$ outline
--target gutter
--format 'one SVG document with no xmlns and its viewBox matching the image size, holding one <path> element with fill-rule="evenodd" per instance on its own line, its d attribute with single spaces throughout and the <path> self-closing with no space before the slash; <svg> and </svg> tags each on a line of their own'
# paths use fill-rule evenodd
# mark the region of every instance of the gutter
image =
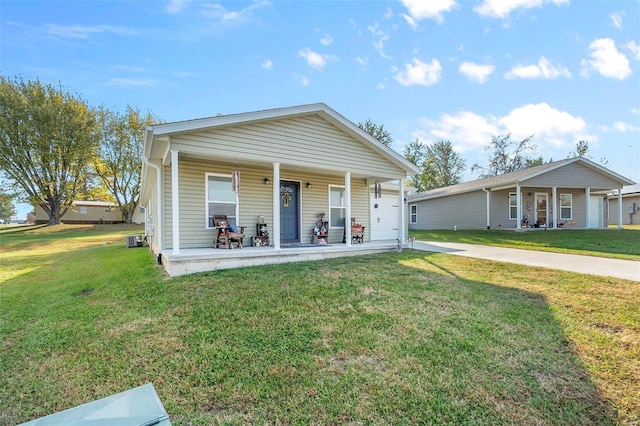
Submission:
<svg viewBox="0 0 640 426">
<path fill-rule="evenodd" d="M 158 256 L 162 250 L 162 221 L 161 198 L 161 189 L 162 191 L 161 182 L 161 171 L 159 166 L 152 163 L 149 160 L 146 156 L 143 156 L 143 160 L 145 165 L 152 167 L 156 171 L 157 195 L 157 199 L 158 223 L 157 228 Z"/>
</svg>

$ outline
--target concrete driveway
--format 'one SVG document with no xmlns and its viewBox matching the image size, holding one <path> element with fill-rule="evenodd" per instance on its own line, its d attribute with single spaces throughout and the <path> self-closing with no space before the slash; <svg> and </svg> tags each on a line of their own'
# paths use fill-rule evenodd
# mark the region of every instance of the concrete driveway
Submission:
<svg viewBox="0 0 640 426">
<path fill-rule="evenodd" d="M 555 269 L 586 274 L 618 278 L 640 282 L 640 261 L 623 260 L 598 257 L 556 253 L 468 244 L 444 242 L 428 242 L 416 241 L 412 244 L 414 249 L 489 260 Z"/>
</svg>

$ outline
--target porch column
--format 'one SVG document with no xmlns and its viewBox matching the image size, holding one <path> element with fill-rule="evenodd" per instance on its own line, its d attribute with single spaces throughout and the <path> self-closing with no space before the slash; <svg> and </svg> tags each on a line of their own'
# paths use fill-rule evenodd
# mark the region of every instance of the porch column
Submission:
<svg viewBox="0 0 640 426">
<path fill-rule="evenodd" d="M 402 246 L 406 244 L 404 229 L 404 218 L 405 214 L 404 209 L 404 183 L 403 179 L 399 179 L 399 187 L 398 210 L 398 227 L 399 229 L 398 234 L 398 238 L 399 242 Z"/>
<path fill-rule="evenodd" d="M 489 230 L 491 229 L 491 204 L 490 206 L 491 200 L 491 193 L 490 191 L 483 187 L 482 189 L 486 194 L 486 229 Z"/>
<path fill-rule="evenodd" d="M 590 228 L 590 188 L 586 188 L 585 190 L 586 200 L 586 210 L 585 208 L 586 216 L 586 224 L 585 228 L 588 229 Z"/>
<path fill-rule="evenodd" d="M 345 222 L 344 226 L 345 234 L 345 240 L 347 247 L 350 247 L 352 242 L 351 239 L 351 172 L 346 172 L 345 175 Z"/>
<path fill-rule="evenodd" d="M 273 162 L 273 242 L 275 250 L 281 250 L 280 243 L 280 163 Z"/>
<path fill-rule="evenodd" d="M 622 188 L 619 188 L 618 191 L 618 229 L 621 230 L 623 229 L 623 206 L 622 201 L 623 203 L 622 196 Z"/>
<path fill-rule="evenodd" d="M 521 188 L 519 184 L 516 187 L 517 212 L 517 224 L 516 229 L 521 229 L 522 215 L 521 191 Z"/>
<path fill-rule="evenodd" d="M 171 167 L 172 173 L 171 177 L 172 187 L 172 219 L 173 241 L 173 254 L 176 255 L 180 253 L 180 246 L 179 211 L 179 184 L 178 161 L 178 150 L 171 150 Z"/>
<path fill-rule="evenodd" d="M 553 186 L 555 187 L 552 187 L 552 195 L 553 199 L 552 203 L 553 215 L 552 214 L 553 222 L 553 228 L 556 229 L 558 228 L 558 221 L 560 217 L 557 207 L 557 187 Z"/>
</svg>

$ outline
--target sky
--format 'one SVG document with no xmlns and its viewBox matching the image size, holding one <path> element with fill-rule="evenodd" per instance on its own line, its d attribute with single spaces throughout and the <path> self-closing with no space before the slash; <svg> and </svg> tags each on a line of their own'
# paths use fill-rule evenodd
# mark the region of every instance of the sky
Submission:
<svg viewBox="0 0 640 426">
<path fill-rule="evenodd" d="M 640 181 L 640 1 L 607 0 L 480 0 L 312 1 L 294 0 L 222 1 L 156 0 L 114 1 L 3 0 L 0 4 L 0 74 L 60 84 L 92 105 L 122 110 L 128 105 L 152 113 L 167 122 L 323 102 L 356 124 L 369 119 L 384 126 L 394 139 L 391 147 L 402 154 L 405 145 L 417 139 L 426 144 L 448 139 L 468 165 L 463 181 L 479 177 L 469 170 L 473 163 L 488 164 L 486 148 L 493 136 L 510 134 L 515 142 L 532 135 L 539 157 L 556 160 L 567 158 L 579 140 L 589 141 L 591 159 L 636 182 Z M 22 205 L 18 217 L 27 215 Z"/>
</svg>

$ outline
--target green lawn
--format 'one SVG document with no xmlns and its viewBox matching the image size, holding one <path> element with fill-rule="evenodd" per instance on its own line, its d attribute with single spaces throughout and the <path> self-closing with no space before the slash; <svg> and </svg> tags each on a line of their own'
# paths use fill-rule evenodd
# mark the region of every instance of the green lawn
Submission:
<svg viewBox="0 0 640 426">
<path fill-rule="evenodd" d="M 566 229 L 560 230 L 546 230 L 536 229 L 519 232 L 511 230 L 446 230 L 412 231 L 408 233 L 420 241 L 441 241 L 465 243 L 564 253 L 634 260 L 640 260 L 640 229 L 625 229 L 621 230 L 613 229 L 585 230 Z"/>
<path fill-rule="evenodd" d="M 640 409 L 640 289 L 637 283 L 436 254 L 409 251 L 317 262 L 238 269 L 167 279 L 146 249 L 125 249 L 124 235 L 137 233 L 129 227 L 62 227 L 0 233 L 0 424 L 19 423 L 150 382 L 154 385 L 174 425 L 245 424 L 552 424 L 563 425 L 638 424 Z"/>
</svg>

